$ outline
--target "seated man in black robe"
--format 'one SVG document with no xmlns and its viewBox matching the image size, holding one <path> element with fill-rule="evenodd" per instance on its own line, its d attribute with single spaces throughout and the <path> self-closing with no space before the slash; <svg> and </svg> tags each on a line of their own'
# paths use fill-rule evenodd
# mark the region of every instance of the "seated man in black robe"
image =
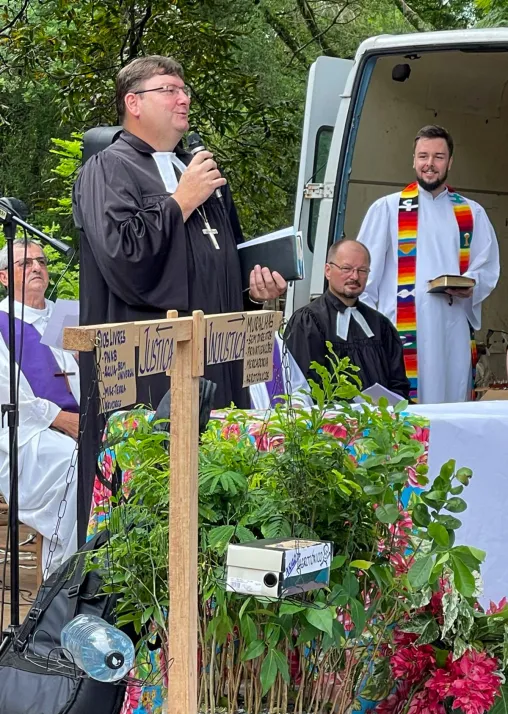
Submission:
<svg viewBox="0 0 508 714">
<path fill-rule="evenodd" d="M 305 377 L 319 381 L 317 374 L 309 367 L 312 361 L 329 366 L 326 342 L 331 342 L 335 353 L 339 358 L 349 357 L 351 363 L 360 368 L 357 374 L 364 388 L 379 384 L 404 398 L 408 398 L 410 385 L 405 372 L 402 344 L 395 328 L 387 317 L 358 300 L 365 287 L 370 269 L 370 255 L 366 247 L 352 239 L 345 239 L 332 245 L 328 253 L 325 274 L 330 287 L 323 295 L 304 307 L 296 311 L 289 322 L 285 335 L 289 349 L 299 365 Z"/>
<path fill-rule="evenodd" d="M 210 152 L 202 151 L 194 156 L 184 150 L 181 140 L 189 128 L 188 118 L 190 102 L 189 88 L 184 84 L 182 67 L 169 57 L 152 56 L 135 59 L 119 72 L 116 84 L 116 106 L 124 130 L 111 146 L 90 158 L 81 170 L 73 191 L 73 214 L 80 236 L 80 325 L 87 325 L 166 318 L 166 310 L 176 309 L 181 317 L 200 309 L 209 314 L 261 308 L 264 301 L 277 297 L 285 291 L 287 285 L 281 276 L 257 265 L 252 273 L 249 294 L 243 295 L 237 245 L 243 238 L 230 191 Z M 97 385 L 93 354 L 82 352 L 80 360 L 82 411 L 87 413 L 80 457 L 80 476 L 79 541 L 83 540 L 83 526 L 87 519 L 103 418 L 98 416 Z M 232 401 L 239 407 L 249 406 L 248 390 L 242 388 L 242 361 L 207 366 L 204 377 L 217 384 L 214 408 L 228 407 Z M 169 387 L 166 375 L 162 373 L 137 378 L 137 401 L 156 408 Z M 221 188 L 222 198 L 215 194 Z"/>
</svg>

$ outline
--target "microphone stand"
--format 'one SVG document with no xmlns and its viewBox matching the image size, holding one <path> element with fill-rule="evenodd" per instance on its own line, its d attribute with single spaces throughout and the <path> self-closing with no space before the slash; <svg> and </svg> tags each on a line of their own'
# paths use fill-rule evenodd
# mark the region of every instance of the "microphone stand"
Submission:
<svg viewBox="0 0 508 714">
<path fill-rule="evenodd" d="M 26 208 L 20 200 L 0 198 L 0 222 L 3 226 L 7 246 L 8 302 L 9 369 L 10 403 L 1 405 L 2 426 L 6 415 L 9 434 L 9 515 L 8 528 L 11 544 L 10 578 L 11 598 L 11 622 L 5 634 L 5 639 L 0 648 L 0 653 L 11 639 L 15 639 L 20 623 L 19 542 L 19 511 L 18 488 L 19 479 L 18 446 L 19 407 L 18 401 L 16 367 L 14 272 L 14 243 L 17 225 L 65 255 L 70 256 L 73 252 L 73 248 L 58 240 L 48 236 L 24 221 L 19 213 L 26 213 Z"/>
</svg>

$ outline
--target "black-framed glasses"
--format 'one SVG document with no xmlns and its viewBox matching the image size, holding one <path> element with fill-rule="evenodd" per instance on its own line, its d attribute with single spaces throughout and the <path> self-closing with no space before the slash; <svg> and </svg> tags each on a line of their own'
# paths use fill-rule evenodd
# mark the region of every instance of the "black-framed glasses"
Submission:
<svg viewBox="0 0 508 714">
<path fill-rule="evenodd" d="M 175 97 L 181 92 L 188 97 L 192 96 L 191 95 L 191 89 L 187 84 L 182 87 L 175 85 L 164 85 L 164 86 L 132 92 L 137 95 L 152 92 L 160 92 L 168 94 Z"/>
<path fill-rule="evenodd" d="M 47 268 L 48 260 L 44 255 L 39 257 L 28 257 L 14 262 L 18 265 L 23 269 L 27 268 L 31 269 L 35 260 L 42 268 Z"/>
<path fill-rule="evenodd" d="M 370 268 L 356 268 L 346 265 L 340 266 L 332 261 L 326 261 L 331 265 L 335 266 L 344 276 L 349 275 L 357 272 L 359 276 L 364 277 L 368 276 L 370 272 Z"/>
</svg>

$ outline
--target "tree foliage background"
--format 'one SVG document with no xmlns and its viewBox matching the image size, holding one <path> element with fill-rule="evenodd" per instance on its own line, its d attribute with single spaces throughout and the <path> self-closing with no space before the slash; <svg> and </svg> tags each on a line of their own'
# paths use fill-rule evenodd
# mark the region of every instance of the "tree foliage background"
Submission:
<svg viewBox="0 0 508 714">
<path fill-rule="evenodd" d="M 65 143 L 96 124 L 117 124 L 113 98 L 115 73 L 132 58 L 145 54 L 168 54 L 182 62 L 193 93 L 191 122 L 215 153 L 233 191 L 247 237 L 280 227 L 292 220 L 307 76 L 312 63 L 320 54 L 352 58 L 360 42 L 371 35 L 467 27 L 476 23 L 497 24 L 508 14 L 504 0 L 423 0 L 408 6 L 405 0 L 106 0 L 8 0 L 0 6 L 0 194 L 21 197 L 32 208 L 32 220 L 47 228 L 56 220 L 61 233 L 75 239 L 68 209 L 69 190 L 76 165 L 76 143 Z M 63 162 L 55 173 L 60 158 L 54 151 L 64 153 Z M 60 198 L 59 216 L 54 215 Z"/>
</svg>

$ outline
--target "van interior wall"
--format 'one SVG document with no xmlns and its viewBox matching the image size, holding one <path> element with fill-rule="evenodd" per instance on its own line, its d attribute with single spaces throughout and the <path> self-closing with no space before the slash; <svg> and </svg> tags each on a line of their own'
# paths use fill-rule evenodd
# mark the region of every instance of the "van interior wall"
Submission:
<svg viewBox="0 0 508 714">
<path fill-rule="evenodd" d="M 508 331 L 508 270 L 503 270 L 503 266 L 508 266 L 508 165 L 506 148 L 508 144 L 508 53 L 473 53 L 440 51 L 409 57 L 389 55 L 378 59 L 370 82 L 361 116 L 354 152 L 346 209 L 345 234 L 355 238 L 368 207 L 379 197 L 399 190 L 413 180 L 412 157 L 414 136 L 423 125 L 437 123 L 451 131 L 455 144 L 455 157 L 448 181 L 457 190 L 480 203 L 486 210 L 497 234 L 501 260 L 501 277 L 496 289 L 483 305 L 481 340 L 488 329 Z M 505 379 L 505 357 L 499 346 L 497 355 L 494 349 L 490 362 L 496 377 Z M 404 83 L 392 80 L 392 68 L 398 64 L 408 64 L 412 70 L 410 76 Z"/>
</svg>

